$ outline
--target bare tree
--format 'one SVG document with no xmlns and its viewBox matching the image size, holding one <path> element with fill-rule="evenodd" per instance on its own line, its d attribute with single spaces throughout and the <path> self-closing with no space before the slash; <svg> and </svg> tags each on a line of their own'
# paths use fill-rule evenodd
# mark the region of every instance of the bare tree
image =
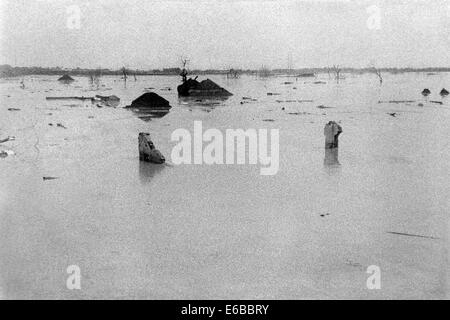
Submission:
<svg viewBox="0 0 450 320">
<path fill-rule="evenodd" d="M 123 78 L 126 83 L 127 79 L 127 71 L 125 67 L 122 68 Z"/>
<path fill-rule="evenodd" d="M 341 78 L 340 74 L 341 72 L 341 67 L 340 69 L 339 65 L 333 65 L 333 71 L 335 74 L 335 78 L 338 83 Z"/>
<path fill-rule="evenodd" d="M 185 59 L 183 56 L 181 57 L 182 69 L 180 74 L 182 77 L 182 79 L 183 83 L 187 81 L 187 76 L 188 74 L 187 67 L 186 67 L 189 61 L 186 57 Z"/>
<path fill-rule="evenodd" d="M 379 79 L 380 85 L 382 84 L 383 80 L 381 72 L 381 69 L 377 68 L 374 66 L 372 66 L 371 69 L 378 77 Z"/>
<path fill-rule="evenodd" d="M 329 79 L 331 79 L 331 75 L 332 69 L 331 67 L 326 67 L 327 72 Z"/>
<path fill-rule="evenodd" d="M 267 67 L 264 65 L 262 65 L 258 72 L 258 76 L 263 78 L 271 76 L 271 70 Z"/>
<path fill-rule="evenodd" d="M 234 78 L 236 79 L 240 77 L 240 73 L 238 69 L 230 68 L 229 67 L 227 74 L 227 78 Z"/>
</svg>

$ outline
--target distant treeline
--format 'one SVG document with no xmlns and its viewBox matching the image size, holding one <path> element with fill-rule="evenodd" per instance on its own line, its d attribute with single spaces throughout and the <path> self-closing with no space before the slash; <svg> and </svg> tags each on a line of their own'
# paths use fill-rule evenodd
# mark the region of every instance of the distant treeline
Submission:
<svg viewBox="0 0 450 320">
<path fill-rule="evenodd" d="M 14 77 L 28 75 L 56 75 L 60 76 L 66 74 L 77 76 L 94 76 L 110 75 L 123 76 L 124 68 L 115 70 L 99 68 L 95 69 L 77 68 L 71 69 L 56 67 L 47 68 L 39 67 L 13 67 L 9 65 L 0 65 L 0 77 Z M 297 75 L 315 73 L 313 74 L 324 73 L 329 73 L 332 68 L 326 67 L 320 68 L 281 69 L 264 70 L 272 75 L 279 75 L 286 74 Z M 149 70 L 125 69 L 126 74 L 130 76 L 137 75 L 180 75 L 182 69 L 178 68 L 168 68 Z M 378 71 L 392 73 L 421 72 L 431 73 L 438 72 L 450 72 L 450 67 L 446 68 L 431 67 L 427 68 L 378 68 Z M 212 69 L 202 70 L 190 70 L 189 73 L 197 75 L 206 74 L 229 74 L 231 71 L 234 74 L 250 74 L 248 75 L 258 74 L 261 70 L 241 69 L 235 69 L 225 70 Z M 364 68 L 349 68 L 341 67 L 341 73 L 351 73 L 360 74 L 373 72 L 374 69 L 370 67 Z"/>
</svg>

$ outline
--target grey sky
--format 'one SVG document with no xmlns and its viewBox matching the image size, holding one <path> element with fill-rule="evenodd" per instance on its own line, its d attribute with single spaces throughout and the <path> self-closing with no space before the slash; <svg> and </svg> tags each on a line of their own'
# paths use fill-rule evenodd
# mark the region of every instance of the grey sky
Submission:
<svg viewBox="0 0 450 320">
<path fill-rule="evenodd" d="M 401 67 L 450 66 L 449 57 L 450 6 L 449 1 L 338 1 L 327 0 L 315 1 L 192 1 L 96 0 L 0 0 L 1 5 L 0 54 L 0 63 L 27 66 L 99 67 L 118 68 L 124 66 L 131 68 L 157 68 L 173 66 L 180 66 L 180 55 L 190 58 L 190 68 L 259 68 L 262 64 L 272 68 L 286 68 L 291 54 L 293 67 L 318 67 L 335 64 L 344 66 L 365 67 L 372 63 L 378 66 Z M 81 11 L 79 29 L 67 28 L 67 20 L 74 15 L 66 11 L 70 5 L 78 5 Z M 379 30 L 375 18 L 377 7 L 380 13 Z"/>
</svg>

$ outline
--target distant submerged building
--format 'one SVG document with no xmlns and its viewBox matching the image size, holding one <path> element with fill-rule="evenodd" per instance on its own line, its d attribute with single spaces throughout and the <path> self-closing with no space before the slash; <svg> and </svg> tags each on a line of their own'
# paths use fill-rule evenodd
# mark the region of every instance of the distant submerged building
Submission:
<svg viewBox="0 0 450 320">
<path fill-rule="evenodd" d="M 58 79 L 58 81 L 65 82 L 70 82 L 75 81 L 74 79 L 67 74 L 64 74 L 63 76 Z"/>
</svg>

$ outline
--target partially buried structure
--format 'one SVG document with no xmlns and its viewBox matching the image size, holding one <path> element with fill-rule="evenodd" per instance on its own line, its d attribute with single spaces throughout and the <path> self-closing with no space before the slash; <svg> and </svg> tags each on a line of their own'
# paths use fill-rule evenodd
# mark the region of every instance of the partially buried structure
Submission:
<svg viewBox="0 0 450 320">
<path fill-rule="evenodd" d="M 178 95 L 187 97 L 192 96 L 196 96 L 219 97 L 227 97 L 232 95 L 230 92 L 216 84 L 216 83 L 209 79 L 204 80 L 200 82 L 197 81 L 197 77 L 193 79 L 191 78 L 187 79 L 187 72 L 184 68 L 181 73 L 183 83 L 177 87 Z"/>
<path fill-rule="evenodd" d="M 70 82 L 75 81 L 74 79 L 67 74 L 64 74 L 63 76 L 58 79 L 58 81 L 65 82 Z"/>
<path fill-rule="evenodd" d="M 142 95 L 136 99 L 132 101 L 131 105 L 124 107 L 130 109 L 137 114 L 139 118 L 145 121 L 151 120 L 151 118 L 158 118 L 163 116 L 167 114 L 170 110 L 172 108 L 167 100 L 157 94 L 153 92 L 147 92 Z"/>
</svg>

